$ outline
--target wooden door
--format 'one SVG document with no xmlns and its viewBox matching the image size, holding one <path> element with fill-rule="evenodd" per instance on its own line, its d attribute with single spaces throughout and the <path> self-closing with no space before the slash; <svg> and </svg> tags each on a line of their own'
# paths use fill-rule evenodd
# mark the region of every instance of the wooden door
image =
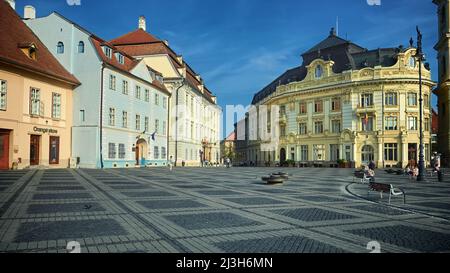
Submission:
<svg viewBox="0 0 450 273">
<path fill-rule="evenodd" d="M 140 150 L 138 145 L 136 145 L 135 152 L 136 165 L 137 165 L 141 164 L 138 162 L 140 162 L 139 153 L 140 155 Z"/>
<path fill-rule="evenodd" d="M 31 135 L 30 138 L 30 165 L 34 166 L 35 165 L 39 165 L 39 156 L 40 140 L 40 136 L 36 135 Z"/>
<path fill-rule="evenodd" d="M 9 132 L 0 132 L 0 170 L 5 170 L 9 169 Z"/>
<path fill-rule="evenodd" d="M 60 142 L 60 138 L 56 136 L 50 136 L 49 153 L 49 164 L 59 164 L 59 156 Z"/>
</svg>

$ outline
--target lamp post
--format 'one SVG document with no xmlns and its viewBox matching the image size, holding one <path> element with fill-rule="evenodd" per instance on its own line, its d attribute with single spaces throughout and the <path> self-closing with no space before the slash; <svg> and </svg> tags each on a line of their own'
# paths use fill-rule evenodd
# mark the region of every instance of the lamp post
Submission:
<svg viewBox="0 0 450 273">
<path fill-rule="evenodd" d="M 419 131 L 420 135 L 419 158 L 419 173 L 416 181 L 425 181 L 425 173 L 424 150 L 424 144 L 423 137 L 424 139 L 423 130 L 423 105 L 422 82 L 422 63 L 425 59 L 422 49 L 422 35 L 420 31 L 418 26 L 416 27 L 417 33 L 417 49 L 415 57 L 417 58 L 419 65 L 419 108 L 420 124 Z"/>
</svg>

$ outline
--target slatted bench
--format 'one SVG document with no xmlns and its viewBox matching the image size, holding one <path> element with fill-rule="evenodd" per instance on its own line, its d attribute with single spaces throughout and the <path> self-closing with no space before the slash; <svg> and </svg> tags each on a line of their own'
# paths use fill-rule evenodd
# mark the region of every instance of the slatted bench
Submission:
<svg viewBox="0 0 450 273">
<path fill-rule="evenodd" d="M 391 202 L 391 197 L 394 196 L 399 196 L 403 195 L 404 200 L 404 204 L 406 204 L 406 195 L 404 190 L 399 188 L 395 188 L 392 184 L 387 184 L 371 182 L 369 183 L 368 192 L 368 197 L 370 193 L 371 192 L 375 191 L 380 193 L 381 198 L 383 198 L 383 193 L 389 193 L 389 205 Z"/>
</svg>

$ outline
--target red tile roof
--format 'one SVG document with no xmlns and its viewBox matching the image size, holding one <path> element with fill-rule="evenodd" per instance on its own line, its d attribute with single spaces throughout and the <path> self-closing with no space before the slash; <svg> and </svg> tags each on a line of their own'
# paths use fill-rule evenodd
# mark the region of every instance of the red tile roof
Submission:
<svg viewBox="0 0 450 273">
<path fill-rule="evenodd" d="M 95 47 L 99 56 L 103 62 L 112 66 L 119 70 L 123 70 L 129 72 L 140 62 L 121 50 L 119 50 L 113 45 L 107 42 L 102 39 L 95 36 L 90 36 L 91 40 Z M 109 59 L 104 52 L 103 46 L 106 46 L 112 49 L 112 55 Z M 124 64 L 119 63 L 117 56 L 116 58 L 116 53 L 121 53 L 124 57 Z"/>
<path fill-rule="evenodd" d="M 237 133 L 233 132 L 224 140 L 227 141 L 232 141 L 236 140 L 236 134 Z"/>
<path fill-rule="evenodd" d="M 6 63 L 39 73 L 47 76 L 53 78 L 67 82 L 75 86 L 81 84 L 78 80 L 64 68 L 32 31 L 26 25 L 6 1 L 0 0 L 0 62 Z M 36 46 L 36 60 L 30 59 L 22 50 L 20 47 L 33 44 Z"/>
<path fill-rule="evenodd" d="M 141 44 L 145 44 L 157 42 L 161 42 L 161 40 L 160 40 L 149 33 L 141 29 L 138 29 L 138 30 L 128 33 L 122 36 L 110 41 L 112 44 L 119 45 L 124 45 Z"/>
<path fill-rule="evenodd" d="M 141 29 L 139 29 L 112 40 L 109 42 L 121 50 L 132 56 L 139 56 L 150 55 L 165 54 L 169 55 L 172 63 L 177 68 L 186 68 L 186 78 L 187 82 L 200 92 L 202 91 L 197 86 L 204 84 L 196 79 L 196 74 L 190 66 L 185 63 L 180 63 L 175 52 L 166 44 L 152 35 Z M 213 98 L 212 92 L 204 85 L 203 91 L 204 97 L 213 102 L 212 98 Z"/>
</svg>

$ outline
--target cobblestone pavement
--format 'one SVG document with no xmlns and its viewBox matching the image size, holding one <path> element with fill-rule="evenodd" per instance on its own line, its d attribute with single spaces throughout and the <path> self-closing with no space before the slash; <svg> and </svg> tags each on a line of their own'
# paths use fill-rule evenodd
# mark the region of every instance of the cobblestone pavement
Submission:
<svg viewBox="0 0 450 273">
<path fill-rule="evenodd" d="M 342 169 L 308 169 L 288 168 L 283 170 L 292 175 L 288 181 L 281 185 L 270 186 L 263 183 L 259 177 L 281 169 L 269 168 L 176 168 L 171 173 L 168 169 L 147 168 L 141 169 L 85 170 L 37 170 L 0 172 L 0 252 L 55 252 L 66 253 L 67 242 L 79 241 L 83 253 L 92 252 L 207 253 L 211 252 L 286 253 L 333 253 L 348 252 L 367 253 L 367 243 L 374 240 L 380 243 L 382 252 L 450 252 L 450 181 L 437 182 L 435 177 L 424 183 L 412 182 L 406 177 L 387 174 L 377 170 L 377 181 L 393 183 L 407 191 L 407 205 L 400 196 L 393 198 L 391 205 L 387 204 L 387 198 L 380 199 L 379 193 L 367 196 L 367 186 L 359 183 L 353 183 L 352 170 Z"/>
</svg>

